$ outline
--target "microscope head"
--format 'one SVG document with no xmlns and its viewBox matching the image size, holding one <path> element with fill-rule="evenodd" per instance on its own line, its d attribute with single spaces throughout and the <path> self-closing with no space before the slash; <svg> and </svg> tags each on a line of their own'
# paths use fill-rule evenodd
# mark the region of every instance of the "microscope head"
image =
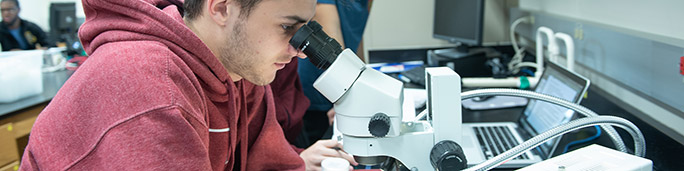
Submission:
<svg viewBox="0 0 684 171">
<path fill-rule="evenodd" d="M 337 57 L 342 51 L 341 45 L 334 39 L 330 37 L 322 30 L 322 26 L 316 22 L 312 21 L 307 24 L 303 25 L 294 35 L 289 42 L 294 48 L 303 52 L 307 55 L 309 59 L 316 67 L 320 69 L 325 70 L 334 62 Z"/>
</svg>

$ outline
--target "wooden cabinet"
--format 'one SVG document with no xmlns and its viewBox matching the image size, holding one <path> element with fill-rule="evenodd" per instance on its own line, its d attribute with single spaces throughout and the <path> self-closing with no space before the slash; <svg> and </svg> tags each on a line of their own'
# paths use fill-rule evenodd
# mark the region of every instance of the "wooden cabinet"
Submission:
<svg viewBox="0 0 684 171">
<path fill-rule="evenodd" d="M 15 161 L 7 165 L 0 167 L 0 171 L 15 171 L 19 170 L 19 161 Z"/>
<path fill-rule="evenodd" d="M 24 149 L 27 144 L 28 136 L 35 121 L 39 113 L 44 109 L 48 102 L 45 102 L 10 114 L 1 120 L 0 121 L 0 171 L 8 170 L 12 171 L 19 166 Z"/>
<path fill-rule="evenodd" d="M 14 161 L 16 162 L 13 162 L 7 165 L 0 167 L 0 171 L 17 171 L 19 167 L 19 161 Z"/>
<path fill-rule="evenodd" d="M 5 170 L 4 166 L 8 166 L 16 162 L 18 166 L 19 156 L 14 131 L 14 127 L 12 123 L 8 123 L 0 126 L 0 166 Z"/>
</svg>

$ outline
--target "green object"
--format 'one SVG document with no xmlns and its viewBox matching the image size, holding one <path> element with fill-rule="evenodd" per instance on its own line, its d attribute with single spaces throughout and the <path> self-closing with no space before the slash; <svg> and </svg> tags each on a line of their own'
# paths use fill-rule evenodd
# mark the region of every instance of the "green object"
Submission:
<svg viewBox="0 0 684 171">
<path fill-rule="evenodd" d="M 530 87 L 530 83 L 527 77 L 525 76 L 521 76 L 520 79 L 520 89 L 529 89 Z"/>
</svg>

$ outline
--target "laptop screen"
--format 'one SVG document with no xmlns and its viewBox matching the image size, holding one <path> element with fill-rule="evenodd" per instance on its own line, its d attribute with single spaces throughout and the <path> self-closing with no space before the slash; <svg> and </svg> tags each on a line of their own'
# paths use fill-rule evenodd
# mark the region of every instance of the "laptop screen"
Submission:
<svg viewBox="0 0 684 171">
<path fill-rule="evenodd" d="M 546 62 L 545 70 L 542 76 L 534 90 L 536 92 L 554 96 L 560 98 L 579 104 L 589 85 L 589 81 L 585 78 L 573 72 L 567 70 L 551 62 Z M 574 112 L 571 110 L 548 102 L 535 100 L 530 100 L 524 111 L 523 121 L 528 128 L 524 128 L 534 135 L 533 136 L 546 131 L 556 126 L 569 122 L 574 116 Z M 542 149 L 548 152 L 552 151 L 551 149 L 555 144 L 557 140 L 553 140 L 541 145 Z"/>
</svg>

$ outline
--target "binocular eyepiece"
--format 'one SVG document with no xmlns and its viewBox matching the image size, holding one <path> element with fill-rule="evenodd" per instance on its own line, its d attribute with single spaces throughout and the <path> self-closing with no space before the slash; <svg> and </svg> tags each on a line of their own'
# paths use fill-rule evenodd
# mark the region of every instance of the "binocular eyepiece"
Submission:
<svg viewBox="0 0 684 171">
<path fill-rule="evenodd" d="M 342 49 L 340 45 L 335 39 L 331 38 L 322 30 L 322 26 L 315 21 L 312 21 L 307 24 L 303 25 L 294 35 L 289 42 L 292 46 L 306 54 L 311 62 L 318 68 L 324 70 L 328 68 L 335 60 L 342 51 Z"/>
</svg>

